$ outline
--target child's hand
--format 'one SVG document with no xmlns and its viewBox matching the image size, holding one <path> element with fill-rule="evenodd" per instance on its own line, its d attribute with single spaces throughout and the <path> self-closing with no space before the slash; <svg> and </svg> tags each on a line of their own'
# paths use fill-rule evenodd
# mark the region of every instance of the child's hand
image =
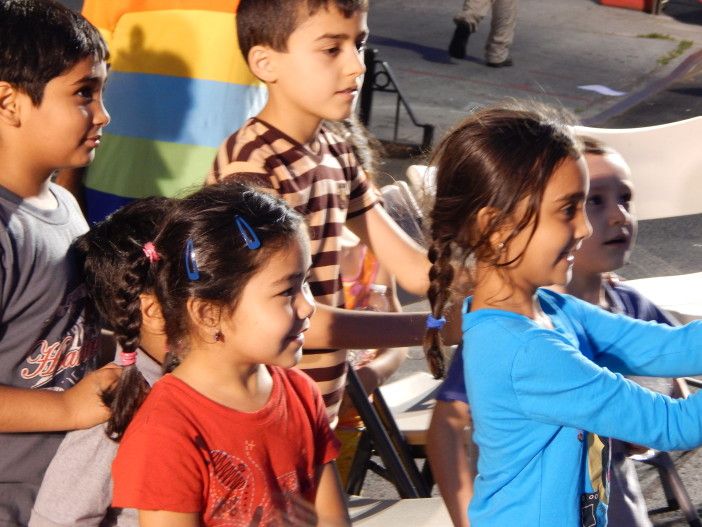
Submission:
<svg viewBox="0 0 702 527">
<path fill-rule="evenodd" d="M 83 379 L 70 389 L 63 392 L 63 398 L 69 420 L 72 425 L 70 429 L 79 429 L 88 428 L 104 422 L 110 417 L 110 410 L 102 403 L 101 394 L 112 386 L 118 380 L 122 373 L 122 368 L 116 364 L 111 363 L 95 371 L 88 373 Z"/>
</svg>

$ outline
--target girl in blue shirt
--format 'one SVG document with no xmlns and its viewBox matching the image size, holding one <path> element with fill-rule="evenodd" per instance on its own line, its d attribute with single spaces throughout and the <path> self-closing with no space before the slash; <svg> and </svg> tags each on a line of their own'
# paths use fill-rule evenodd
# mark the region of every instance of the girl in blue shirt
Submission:
<svg viewBox="0 0 702 527">
<path fill-rule="evenodd" d="M 431 213 L 431 285 L 428 293 L 434 319 L 440 319 L 449 300 L 454 262 L 468 264 L 474 284 L 474 295 L 465 301 L 463 320 L 463 345 L 464 373 L 474 425 L 474 440 L 479 448 L 478 472 L 468 516 L 473 527 L 512 525 L 594 526 L 606 524 L 606 497 L 602 488 L 592 488 L 586 467 L 587 447 L 594 437 L 585 431 L 666 450 L 691 448 L 702 443 L 702 396 L 679 400 L 649 391 L 623 378 L 622 374 L 670 377 L 702 373 L 702 322 L 678 328 L 635 320 L 608 312 L 570 296 L 540 289 L 544 286 L 567 284 L 577 249 L 591 231 L 583 206 L 588 190 L 587 170 L 578 141 L 562 116 L 546 109 L 488 108 L 476 112 L 457 127 L 438 146 L 433 163 L 437 166 L 436 200 Z M 443 355 L 437 329 L 427 332 L 427 354 L 434 373 L 443 371 Z"/>
</svg>

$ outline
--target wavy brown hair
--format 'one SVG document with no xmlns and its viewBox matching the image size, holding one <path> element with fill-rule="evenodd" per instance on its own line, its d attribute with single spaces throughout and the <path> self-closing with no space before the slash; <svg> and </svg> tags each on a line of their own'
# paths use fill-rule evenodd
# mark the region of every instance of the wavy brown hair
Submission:
<svg viewBox="0 0 702 527">
<path fill-rule="evenodd" d="M 155 242 L 161 258 L 157 263 L 155 289 L 163 314 L 170 352 L 163 369 L 167 372 L 175 368 L 188 348 L 191 323 L 187 308 L 187 299 L 196 298 L 210 302 L 224 309 L 234 309 L 245 286 L 253 275 L 301 232 L 306 230 L 302 216 L 293 210 L 282 199 L 238 181 L 236 177 L 204 188 L 180 201 L 168 218 Z M 235 223 L 235 216 L 245 219 L 261 242 L 261 247 L 255 250 L 248 249 Z M 200 278 L 194 280 L 189 279 L 186 265 L 186 245 L 190 239 Z"/>
<path fill-rule="evenodd" d="M 450 298 L 455 265 L 469 267 L 476 259 L 499 269 L 520 262 L 523 252 L 507 262 L 501 261 L 503 252 L 489 241 L 514 219 L 519 207 L 524 203 L 526 209 L 503 243 L 505 247 L 521 232 L 531 224 L 533 233 L 539 221 L 539 210 L 544 191 L 553 173 L 567 157 L 576 158 L 582 153 L 571 126 L 572 119 L 564 112 L 543 106 L 531 105 L 514 104 L 479 109 L 460 123 L 444 137 L 433 153 L 431 164 L 437 167 L 436 196 L 429 216 L 431 239 L 428 255 L 431 264 L 428 296 L 433 317 L 441 317 Z M 437 378 L 444 376 L 445 360 L 439 330 L 428 329 L 425 336 L 424 347 L 430 369 Z M 487 206 L 496 212 L 482 231 L 477 224 L 477 213 Z"/>
</svg>

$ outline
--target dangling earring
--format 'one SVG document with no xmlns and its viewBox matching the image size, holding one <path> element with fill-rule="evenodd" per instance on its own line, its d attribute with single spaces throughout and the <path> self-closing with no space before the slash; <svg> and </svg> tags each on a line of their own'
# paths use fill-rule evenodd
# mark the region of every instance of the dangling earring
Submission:
<svg viewBox="0 0 702 527">
<path fill-rule="evenodd" d="M 221 331 L 219 330 L 217 330 L 214 335 L 214 342 L 222 342 L 223 340 L 223 335 Z"/>
</svg>

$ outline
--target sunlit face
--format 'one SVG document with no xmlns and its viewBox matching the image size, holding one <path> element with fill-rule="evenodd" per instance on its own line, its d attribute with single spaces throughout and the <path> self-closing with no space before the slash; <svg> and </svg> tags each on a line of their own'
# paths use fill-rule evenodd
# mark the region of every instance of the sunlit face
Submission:
<svg viewBox="0 0 702 527">
<path fill-rule="evenodd" d="M 615 153 L 609 153 L 605 155 L 589 154 L 585 155 L 590 177 L 590 187 L 586 204 L 586 212 L 592 227 L 592 236 L 583 242 L 581 249 L 577 253 L 574 268 L 576 274 L 591 274 L 613 271 L 623 266 L 628 260 L 636 237 L 637 223 L 632 203 L 633 191 L 629 167 L 621 156 Z"/>
<path fill-rule="evenodd" d="M 59 168 L 73 168 L 85 166 L 91 162 L 102 135 L 102 128 L 108 124 L 110 119 L 103 103 L 103 93 L 107 72 L 105 62 L 94 57 L 87 57 L 77 63 L 65 73 L 49 81 L 46 85 L 41 103 L 37 106 L 33 105 L 26 94 L 21 94 L 23 103 L 21 118 L 22 132 L 28 140 L 23 142 L 27 149 L 27 158 L 33 159 L 37 170 L 50 172 Z"/>
<path fill-rule="evenodd" d="M 315 311 L 315 305 L 307 281 L 311 264 L 309 245 L 306 234 L 300 233 L 291 239 L 288 245 L 266 259 L 261 268 L 247 283 L 234 310 L 223 314 L 221 325 L 224 345 L 236 361 L 245 364 L 268 364 L 287 368 L 296 365 L 301 358 L 304 335 L 309 326 L 309 319 Z"/>
<path fill-rule="evenodd" d="M 530 240 L 528 240 L 533 228 L 533 220 L 506 248 L 506 258 L 511 259 L 524 251 L 522 259 L 508 268 L 509 277 L 517 287 L 527 290 L 554 284 L 563 286 L 569 281 L 574 259 L 574 255 L 581 243 L 591 232 L 584 210 L 585 198 L 588 189 L 587 172 L 583 158 L 566 158 L 553 173 L 544 191 L 542 202 L 540 207 L 538 224 Z"/>
<path fill-rule="evenodd" d="M 368 33 L 367 22 L 367 13 L 359 11 L 347 18 L 331 3 L 327 8 L 322 7 L 316 13 L 300 24 L 288 38 L 286 51 L 273 53 L 277 75 L 275 82 L 271 89 L 271 96 L 284 99 L 287 118 L 291 120 L 317 121 L 321 119 L 338 120 L 347 118 L 350 114 L 365 71 L 363 52 Z"/>
</svg>

